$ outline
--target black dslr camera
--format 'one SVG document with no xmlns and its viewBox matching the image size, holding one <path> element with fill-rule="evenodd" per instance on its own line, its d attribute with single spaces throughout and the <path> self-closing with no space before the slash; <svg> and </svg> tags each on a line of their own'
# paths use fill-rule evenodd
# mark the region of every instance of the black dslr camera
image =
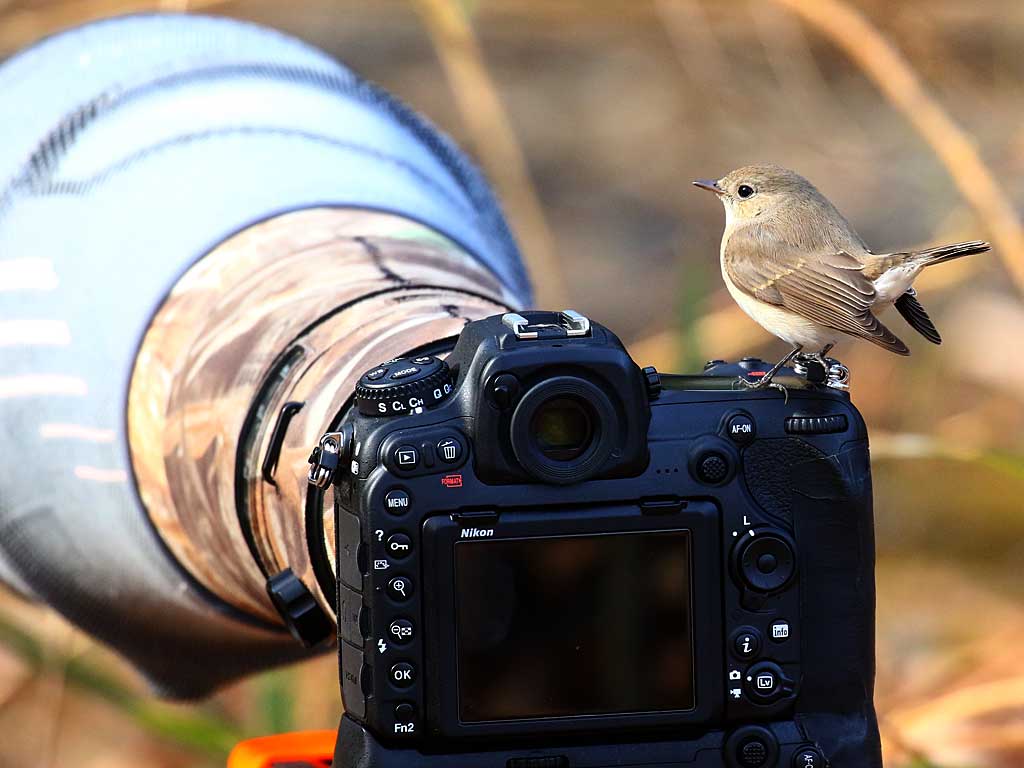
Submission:
<svg viewBox="0 0 1024 768">
<path fill-rule="evenodd" d="M 335 486 L 339 647 L 344 705 L 335 766 L 533 768 L 664 766 L 751 768 L 862 768 L 881 765 L 873 704 L 873 530 L 868 445 L 864 423 L 843 390 L 784 376 L 789 395 L 736 388 L 737 377 L 764 374 L 763 361 L 710 362 L 701 376 L 665 376 L 637 367 L 613 333 L 573 311 L 511 313 L 468 324 L 444 361 L 438 348 L 381 364 L 360 378 L 352 410 L 339 430 L 323 436 L 311 477 Z"/>
</svg>

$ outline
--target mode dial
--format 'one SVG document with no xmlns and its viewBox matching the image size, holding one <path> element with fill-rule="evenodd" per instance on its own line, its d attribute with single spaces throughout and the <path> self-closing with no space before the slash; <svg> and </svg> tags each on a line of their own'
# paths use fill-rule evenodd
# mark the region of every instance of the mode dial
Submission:
<svg viewBox="0 0 1024 768">
<path fill-rule="evenodd" d="M 386 362 L 363 374 L 355 387 L 355 402 L 360 413 L 369 416 L 396 416 L 410 414 L 421 408 L 429 408 L 438 404 L 450 395 L 453 388 L 451 371 L 445 362 L 434 356 L 419 356 L 408 358 L 399 358 Z"/>
</svg>

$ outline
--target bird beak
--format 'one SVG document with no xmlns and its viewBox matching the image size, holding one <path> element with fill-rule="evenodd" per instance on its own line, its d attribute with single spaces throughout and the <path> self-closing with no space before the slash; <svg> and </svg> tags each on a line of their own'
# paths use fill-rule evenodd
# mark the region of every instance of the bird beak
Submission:
<svg viewBox="0 0 1024 768">
<path fill-rule="evenodd" d="M 710 191 L 720 196 L 724 195 L 725 191 L 720 188 L 715 180 L 698 179 L 693 181 L 693 185 L 705 190 Z"/>
</svg>

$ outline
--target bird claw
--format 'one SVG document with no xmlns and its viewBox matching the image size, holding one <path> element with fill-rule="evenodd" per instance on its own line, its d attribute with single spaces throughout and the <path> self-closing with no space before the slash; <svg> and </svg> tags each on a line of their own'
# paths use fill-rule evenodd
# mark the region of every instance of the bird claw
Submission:
<svg viewBox="0 0 1024 768">
<path fill-rule="evenodd" d="M 788 389 L 784 386 L 780 384 L 771 381 L 768 385 L 769 388 L 778 390 L 782 392 L 784 399 L 784 404 L 788 404 L 788 395 L 789 397 Z"/>
<path fill-rule="evenodd" d="M 736 379 L 741 386 L 750 391 L 756 391 L 764 389 L 775 389 L 782 392 L 784 397 L 784 402 L 788 403 L 788 389 L 784 386 L 773 381 L 771 378 L 763 377 L 757 381 L 753 382 L 741 376 Z"/>
</svg>

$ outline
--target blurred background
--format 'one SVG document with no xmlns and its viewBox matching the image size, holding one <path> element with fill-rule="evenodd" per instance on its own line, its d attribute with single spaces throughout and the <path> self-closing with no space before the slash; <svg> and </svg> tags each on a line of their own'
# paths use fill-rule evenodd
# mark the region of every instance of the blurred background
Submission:
<svg viewBox="0 0 1024 768">
<path fill-rule="evenodd" d="M 498 189 L 533 271 L 541 304 L 576 308 L 618 330 L 640 364 L 694 371 L 704 360 L 757 354 L 774 360 L 786 350 L 733 307 L 721 284 L 717 257 L 724 216 L 718 202 L 688 184 L 696 177 L 717 177 L 748 162 L 769 161 L 791 167 L 817 183 L 877 251 L 979 237 L 993 240 L 994 252 L 929 270 L 917 285 L 946 343 L 934 348 L 892 316 L 889 323 L 914 349 L 911 359 L 898 358 L 865 344 L 841 344 L 836 353 L 853 371 L 853 396 L 872 432 L 879 559 L 878 706 L 888 767 L 1017 768 L 1024 764 L 1024 458 L 1024 301 L 1024 240 L 1019 221 L 1024 199 L 1024 5 L 1014 0 L 751 0 L 725 3 L 695 0 L 373 0 L 248 0 L 151 3 L 138 0 L 0 0 L 0 59 L 52 32 L 98 17 L 160 9 L 227 15 L 277 27 L 321 47 L 428 115 L 480 161 Z M 126 665 L 46 611 L 0 592 L 0 766 L 103 768 L 220 766 L 235 740 L 290 729 L 335 727 L 340 707 L 333 656 L 245 681 L 196 706 L 154 701 Z"/>
</svg>

